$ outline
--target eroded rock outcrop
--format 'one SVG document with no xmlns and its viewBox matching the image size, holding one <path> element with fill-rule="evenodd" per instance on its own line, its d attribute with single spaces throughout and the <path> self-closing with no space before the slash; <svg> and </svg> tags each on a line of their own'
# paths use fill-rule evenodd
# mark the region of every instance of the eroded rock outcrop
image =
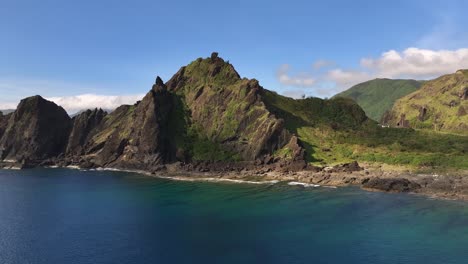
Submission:
<svg viewBox="0 0 468 264">
<path fill-rule="evenodd" d="M 20 162 L 36 163 L 48 158 L 59 156 L 65 152 L 68 137 L 71 126 L 71 120 L 64 109 L 52 102 L 46 100 L 39 96 L 34 96 L 22 100 L 17 109 L 8 120 L 7 126 L 0 141 L 0 159 L 14 160 Z"/>
<path fill-rule="evenodd" d="M 96 109 L 92 110 L 87 110 L 72 118 L 73 125 L 68 141 L 66 152 L 66 156 L 82 155 L 87 143 L 96 131 L 96 128 L 100 125 L 107 113 L 101 109 Z"/>
<path fill-rule="evenodd" d="M 365 179 L 361 186 L 365 189 L 382 191 L 389 192 L 412 192 L 416 191 L 422 187 L 419 184 L 404 178 L 374 178 L 370 179 Z"/>
<path fill-rule="evenodd" d="M 160 78 L 158 77 L 155 84 L 142 100 L 131 106 L 125 105 L 118 108 L 113 112 L 104 118 L 95 129 L 87 141 L 84 151 L 84 156 L 97 166 L 108 166 L 124 168 L 143 169 L 147 169 L 162 164 L 176 160 L 177 149 L 174 142 L 178 135 L 177 127 L 178 121 L 174 115 L 176 111 L 174 108 L 177 104 L 177 98 L 170 93 Z"/>
</svg>

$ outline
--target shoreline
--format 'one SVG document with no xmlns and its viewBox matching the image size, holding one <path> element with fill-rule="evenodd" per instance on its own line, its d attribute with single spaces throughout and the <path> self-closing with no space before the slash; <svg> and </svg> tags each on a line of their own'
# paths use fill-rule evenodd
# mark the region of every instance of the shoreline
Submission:
<svg viewBox="0 0 468 264">
<path fill-rule="evenodd" d="M 38 166 L 44 168 L 60 168 L 75 169 L 87 171 L 115 171 L 133 173 L 158 178 L 179 181 L 194 181 L 249 184 L 275 184 L 283 182 L 291 186 L 301 186 L 305 188 L 314 188 L 318 187 L 331 188 L 350 186 L 355 186 L 367 191 L 372 191 L 392 193 L 407 193 L 421 195 L 433 199 L 468 201 L 468 171 L 456 171 L 443 174 L 435 173 L 414 173 L 403 167 L 399 167 L 398 169 L 366 164 L 358 170 L 348 171 L 338 171 L 325 168 L 320 171 L 305 170 L 284 172 L 273 170 L 262 170 L 262 168 L 251 170 L 221 172 L 217 171 L 191 171 L 182 169 L 169 163 L 166 170 L 155 171 L 109 167 L 85 168 L 74 165 L 62 166 L 58 165 L 44 166 Z M 23 168 L 11 163 L 6 167 L 4 162 L 0 168 L 18 170 Z"/>
</svg>

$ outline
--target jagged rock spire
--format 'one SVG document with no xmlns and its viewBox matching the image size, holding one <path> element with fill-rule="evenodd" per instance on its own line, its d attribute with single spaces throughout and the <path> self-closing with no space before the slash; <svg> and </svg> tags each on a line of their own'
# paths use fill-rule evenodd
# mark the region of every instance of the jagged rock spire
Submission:
<svg viewBox="0 0 468 264">
<path fill-rule="evenodd" d="M 163 86 L 164 84 L 163 80 L 158 76 L 156 78 L 155 84 L 158 86 Z"/>
</svg>

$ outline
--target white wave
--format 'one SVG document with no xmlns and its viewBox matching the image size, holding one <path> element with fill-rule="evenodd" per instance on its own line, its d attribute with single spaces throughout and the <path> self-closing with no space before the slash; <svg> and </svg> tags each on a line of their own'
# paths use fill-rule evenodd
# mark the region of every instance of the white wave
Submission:
<svg viewBox="0 0 468 264">
<path fill-rule="evenodd" d="M 300 182 L 296 182 L 292 181 L 294 182 L 289 182 L 288 185 L 295 186 L 311 187 L 320 187 L 320 185 L 312 184 L 304 183 Z"/>
</svg>

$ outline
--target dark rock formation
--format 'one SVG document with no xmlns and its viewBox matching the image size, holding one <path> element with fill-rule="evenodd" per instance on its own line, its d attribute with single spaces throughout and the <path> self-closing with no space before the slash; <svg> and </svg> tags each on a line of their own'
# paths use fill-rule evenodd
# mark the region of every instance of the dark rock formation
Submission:
<svg viewBox="0 0 468 264">
<path fill-rule="evenodd" d="M 332 170 L 328 171 L 331 172 L 353 172 L 362 170 L 362 167 L 360 167 L 357 161 L 354 161 L 350 163 L 346 163 L 334 166 Z"/>
<path fill-rule="evenodd" d="M 177 150 L 174 141 L 177 137 L 176 127 L 172 123 L 176 117 L 172 114 L 177 111 L 173 107 L 177 105 L 177 100 L 167 89 L 160 78 L 158 77 L 155 84 L 142 100 L 135 105 L 131 106 L 122 106 L 103 119 L 102 114 L 91 120 L 95 123 L 91 125 L 97 127 L 87 139 L 86 146 L 84 150 L 84 154 L 89 157 L 89 161 L 99 166 L 108 166 L 137 169 L 145 169 L 168 162 L 175 161 Z M 84 119 L 89 119 L 86 115 Z"/>
<path fill-rule="evenodd" d="M 464 87 L 460 93 L 460 95 L 459 95 L 462 100 L 467 100 L 468 98 L 468 87 Z"/>
<path fill-rule="evenodd" d="M 67 156 L 74 155 L 80 155 L 84 154 L 83 150 L 86 146 L 86 144 L 93 135 L 93 132 L 96 132 L 95 128 L 99 126 L 104 117 L 108 114 L 101 109 L 94 109 L 85 111 L 76 116 L 72 118 L 73 125 L 68 141 L 66 152 Z"/>
<path fill-rule="evenodd" d="M 7 159 L 21 161 L 35 162 L 60 155 L 64 153 L 66 147 L 68 136 L 71 126 L 71 121 L 65 110 L 54 103 L 48 101 L 39 96 L 34 96 L 22 100 L 15 111 L 9 119 L 8 124 L 0 141 L 0 159 Z"/>
<path fill-rule="evenodd" d="M 388 192 L 412 192 L 416 191 L 422 187 L 419 184 L 403 178 L 374 178 L 370 179 L 363 180 L 362 187 L 366 189 L 383 191 Z"/>
<path fill-rule="evenodd" d="M 6 115 L 4 115 L 0 110 L 0 138 L 1 140 L 2 136 L 6 129 L 8 124 L 8 121 L 12 114 L 11 113 Z"/>
<path fill-rule="evenodd" d="M 406 120 L 406 115 L 404 114 L 403 113 L 400 117 L 400 119 L 397 124 L 397 127 L 408 128 L 410 127 L 409 122 L 410 121 Z"/>
<path fill-rule="evenodd" d="M 427 119 L 427 115 L 428 109 L 426 107 L 422 106 L 423 107 L 420 107 L 419 111 L 418 120 L 421 121 L 425 121 Z"/>
</svg>

